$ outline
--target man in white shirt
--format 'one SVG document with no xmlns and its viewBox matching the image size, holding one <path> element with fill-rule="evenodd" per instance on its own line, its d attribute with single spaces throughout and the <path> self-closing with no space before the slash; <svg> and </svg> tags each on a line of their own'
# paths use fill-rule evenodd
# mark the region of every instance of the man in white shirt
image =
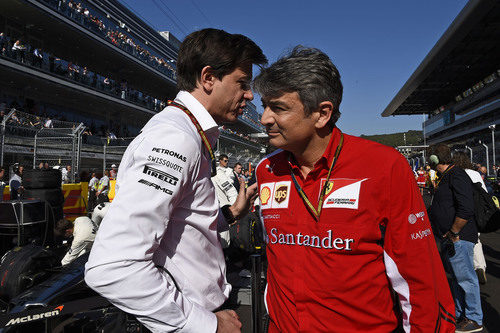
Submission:
<svg viewBox="0 0 500 333">
<path fill-rule="evenodd" d="M 109 207 L 109 203 L 103 203 L 95 207 L 90 219 L 88 216 L 82 216 L 75 219 L 73 231 L 73 240 L 70 248 L 62 260 L 60 265 L 68 265 L 80 256 L 90 251 L 100 224 L 106 213 Z"/>
<path fill-rule="evenodd" d="M 177 73 L 179 93 L 167 108 L 153 117 L 129 146 L 120 164 L 113 202 L 99 229 L 86 268 L 86 283 L 119 308 L 134 315 L 152 332 L 240 332 L 241 325 L 235 312 L 229 310 L 217 311 L 228 297 L 231 288 L 225 277 L 225 263 L 217 232 L 247 212 L 251 201 L 255 197 L 256 187 L 250 188 L 239 196 L 234 204 L 220 208 L 210 176 L 216 172 L 213 148 L 219 135 L 219 123 L 236 121 L 249 100 L 253 99 L 250 84 L 253 64 L 262 64 L 267 61 L 260 48 L 247 37 L 214 29 L 205 29 L 188 35 L 180 47 L 177 62 Z"/>
<path fill-rule="evenodd" d="M 228 176 L 227 171 L 228 169 L 231 173 L 233 171 L 229 168 L 227 168 L 228 162 L 228 156 L 222 153 L 219 157 L 219 166 L 217 166 L 217 174 L 211 178 L 214 185 L 217 198 L 221 207 L 227 205 L 232 205 L 236 200 L 238 193 L 236 189 L 233 184 L 233 179 Z M 227 248 L 230 243 L 230 233 L 228 229 L 219 233 L 221 238 L 221 243 L 223 248 Z"/>
</svg>

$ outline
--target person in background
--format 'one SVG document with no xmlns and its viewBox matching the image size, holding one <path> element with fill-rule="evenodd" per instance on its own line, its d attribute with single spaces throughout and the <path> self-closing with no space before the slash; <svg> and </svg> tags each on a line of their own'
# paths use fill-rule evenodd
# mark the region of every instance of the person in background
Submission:
<svg viewBox="0 0 500 333">
<path fill-rule="evenodd" d="M 110 180 L 115 180 L 117 175 L 117 168 L 116 164 L 112 164 L 111 166 L 110 175 Z"/>
<path fill-rule="evenodd" d="M 16 200 L 21 199 L 21 195 L 23 190 L 22 184 L 22 180 L 23 166 L 19 165 L 17 163 L 13 165 L 12 169 L 13 173 L 14 173 L 9 182 L 10 192 L 10 200 Z"/>
<path fill-rule="evenodd" d="M 97 191 L 99 183 L 99 179 L 96 176 L 96 172 L 92 170 L 91 177 L 91 178 L 88 184 L 88 204 L 87 211 L 91 213 L 96 205 L 97 199 Z"/>
<path fill-rule="evenodd" d="M 240 178 L 242 175 L 242 165 L 240 162 L 236 162 L 234 166 L 233 167 L 231 176 L 233 180 L 233 184 L 237 191 L 239 192 L 240 186 Z"/>
<path fill-rule="evenodd" d="M 417 176 L 416 178 L 417 184 L 419 188 L 421 195 L 423 195 L 424 188 L 426 184 L 426 176 L 427 176 L 423 166 L 420 166 L 417 172 Z"/>
<path fill-rule="evenodd" d="M 108 197 L 110 181 L 109 178 L 109 170 L 105 170 L 103 176 L 99 181 L 97 188 L 96 196 L 97 198 L 97 205 L 98 205 L 105 202 L 109 202 L 109 197 Z"/>
<path fill-rule="evenodd" d="M 456 332 L 476 332 L 482 330 L 483 313 L 481 303 L 479 283 L 474 268 L 473 249 L 478 240 L 478 232 L 474 217 L 474 204 L 471 180 L 465 171 L 453 163 L 450 148 L 442 143 L 437 145 L 429 147 L 429 163 L 440 175 L 431 205 L 428 210 L 429 217 L 436 235 L 442 245 L 442 251 L 443 263 L 448 269 L 452 275 L 450 281 L 454 297 L 457 322 Z"/>
<path fill-rule="evenodd" d="M 474 165 L 470 161 L 469 157 L 463 152 L 455 152 L 453 156 L 453 162 L 455 166 L 463 169 L 467 174 L 473 183 L 480 183 L 483 190 L 487 192 L 487 189 L 483 180 L 479 172 L 474 170 Z M 484 255 L 483 250 L 482 244 L 480 240 L 480 233 L 478 233 L 478 240 L 474 247 L 473 256 L 474 268 L 478 277 L 479 283 L 484 284 L 487 282 L 486 274 L 485 273 L 486 267 L 486 263 Z"/>
<path fill-rule="evenodd" d="M 0 166 L 0 202 L 3 201 L 3 195 L 4 189 L 6 185 L 6 184 L 4 180 L 5 172 L 5 168 L 2 166 Z"/>
</svg>

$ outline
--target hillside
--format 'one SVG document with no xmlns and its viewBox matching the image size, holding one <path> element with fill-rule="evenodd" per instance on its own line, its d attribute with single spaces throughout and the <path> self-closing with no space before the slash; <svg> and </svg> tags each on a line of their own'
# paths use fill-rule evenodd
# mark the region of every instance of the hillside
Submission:
<svg viewBox="0 0 500 333">
<path fill-rule="evenodd" d="M 411 131 L 396 133 L 389 134 L 371 135 L 362 135 L 359 137 L 380 143 L 392 147 L 401 146 L 405 145 L 404 134 L 406 134 L 406 145 L 423 145 L 423 138 L 422 131 L 410 130 Z"/>
</svg>

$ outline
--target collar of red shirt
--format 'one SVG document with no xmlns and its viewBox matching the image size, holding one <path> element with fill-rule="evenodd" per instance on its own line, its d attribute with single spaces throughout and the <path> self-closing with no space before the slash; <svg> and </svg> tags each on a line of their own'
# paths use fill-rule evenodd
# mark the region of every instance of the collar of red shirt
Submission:
<svg viewBox="0 0 500 333">
<path fill-rule="evenodd" d="M 328 170 L 335 154 L 335 150 L 336 150 L 340 140 L 341 132 L 336 126 L 332 132 L 332 134 L 328 145 L 320 159 L 315 163 L 314 168 L 309 174 L 312 176 L 317 173 L 323 169 Z M 296 176 L 300 176 L 301 179 L 303 179 L 302 174 L 300 171 L 300 167 L 297 163 L 296 159 L 292 156 L 290 159 L 290 164 L 293 171 Z"/>
</svg>

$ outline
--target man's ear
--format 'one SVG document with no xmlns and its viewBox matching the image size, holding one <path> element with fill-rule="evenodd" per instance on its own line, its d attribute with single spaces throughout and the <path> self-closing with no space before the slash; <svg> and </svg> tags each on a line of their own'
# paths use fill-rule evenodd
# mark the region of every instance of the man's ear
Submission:
<svg viewBox="0 0 500 333">
<path fill-rule="evenodd" d="M 212 92 L 214 84 L 216 78 L 213 73 L 213 69 L 209 66 L 205 66 L 202 70 L 200 76 L 198 84 L 202 87 L 204 91 L 208 94 Z"/>
<path fill-rule="evenodd" d="M 333 113 L 333 106 L 332 102 L 328 101 L 324 101 L 319 104 L 319 105 L 316 111 L 314 111 L 318 113 L 316 122 L 315 126 L 319 129 L 323 128 L 328 125 Z"/>
</svg>

